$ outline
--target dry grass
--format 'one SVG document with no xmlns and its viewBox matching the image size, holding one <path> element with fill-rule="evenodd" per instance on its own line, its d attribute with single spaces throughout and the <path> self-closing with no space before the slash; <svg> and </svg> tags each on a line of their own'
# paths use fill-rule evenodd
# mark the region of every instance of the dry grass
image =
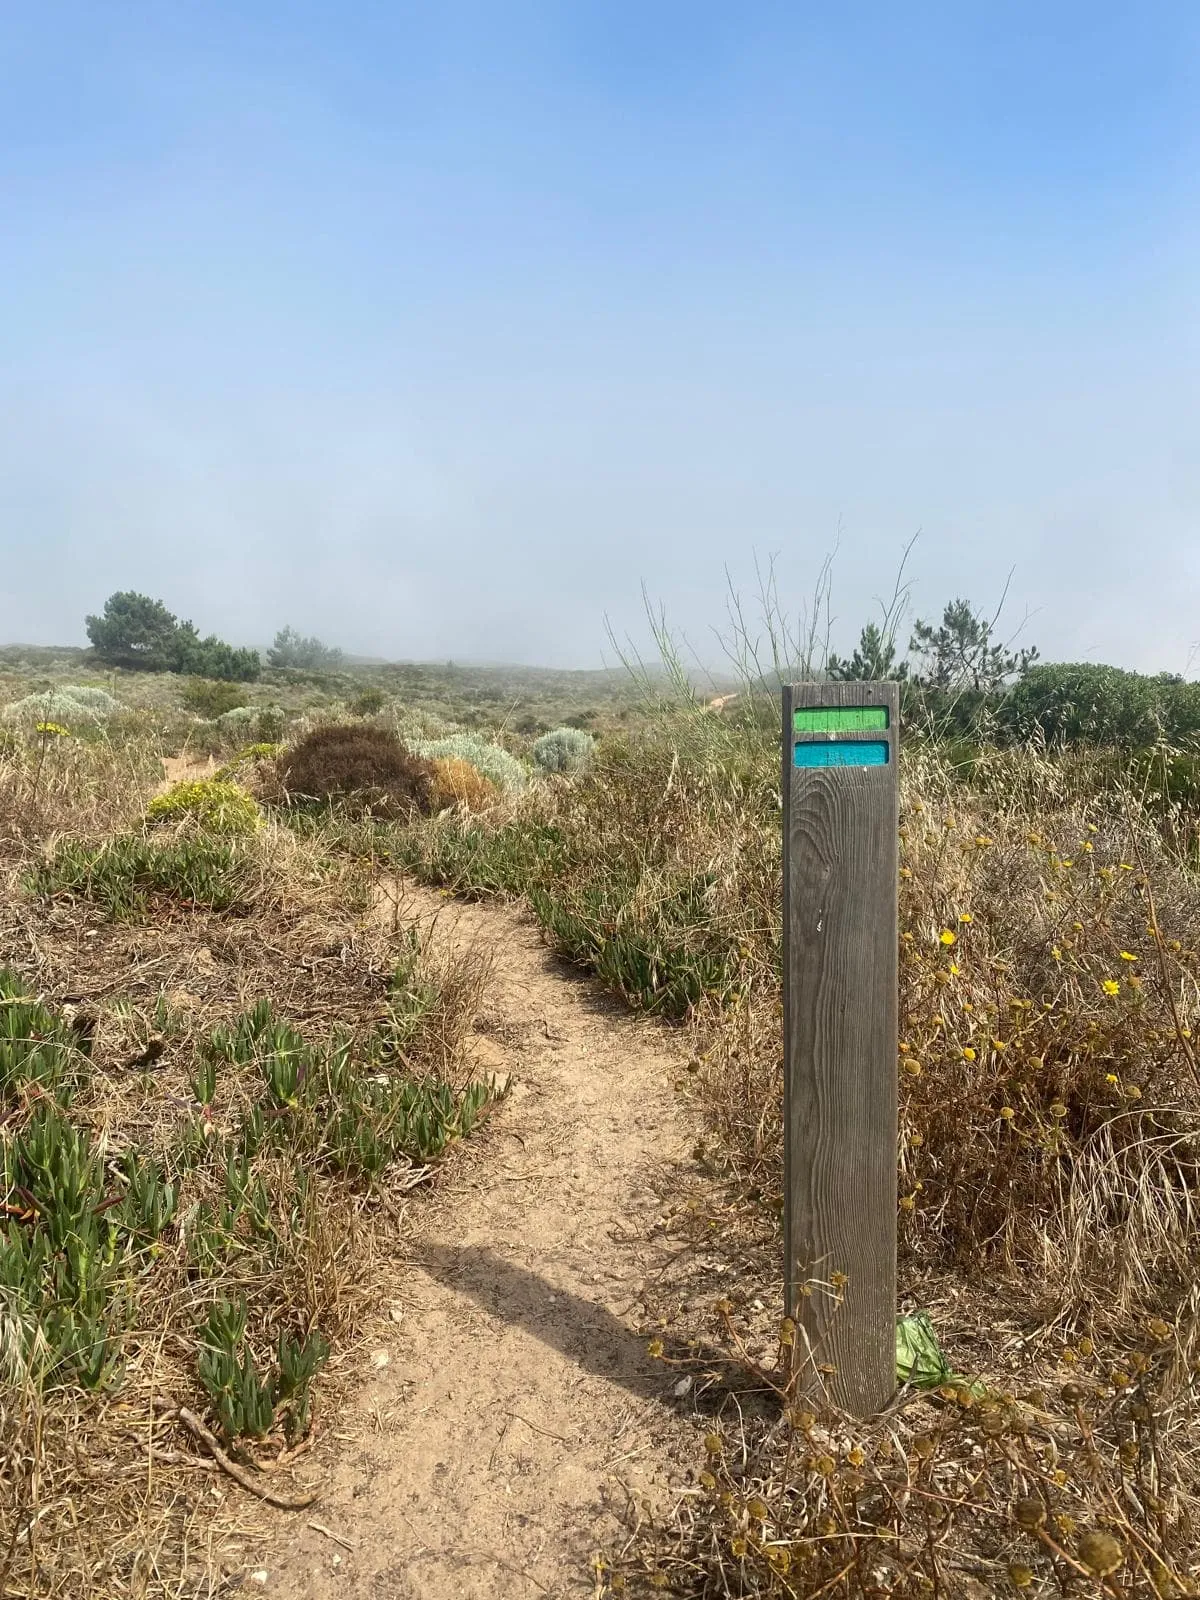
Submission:
<svg viewBox="0 0 1200 1600">
<path fill-rule="evenodd" d="M 718 1261 L 739 1263 L 742 1288 L 699 1292 L 673 1330 L 682 1343 L 712 1335 L 699 1314 L 705 1305 L 742 1378 L 711 1390 L 710 1458 L 658 1548 L 613 1581 L 705 1595 L 1080 1593 L 1157 1597 L 1200 1592 L 1195 1414 L 1199 1248 L 1195 1228 L 1200 1091 L 1192 1034 L 1200 1007 L 1200 884 L 1134 790 L 1090 796 L 1079 772 L 1024 751 L 987 758 L 966 787 L 938 757 L 911 753 L 906 764 L 902 834 L 899 1224 L 905 1304 L 930 1308 L 953 1365 L 981 1387 L 952 1382 L 863 1427 L 774 1378 L 780 1325 L 753 1307 L 780 1303 L 777 1236 L 736 1204 L 718 1222 Z M 778 868 L 762 854 L 727 862 L 731 904 L 759 908 L 740 930 L 749 974 L 733 1004 L 706 1003 L 694 1013 L 696 1086 L 721 1171 L 774 1215 L 782 1196 L 777 910 L 766 911 Z"/>
<path fill-rule="evenodd" d="M 153 748 L 67 742 L 9 753 L 0 767 L 0 944 L 28 993 L 71 1022 L 80 1043 L 80 1083 L 65 1113 L 100 1159 L 107 1217 L 122 1216 L 129 1160 L 153 1161 L 179 1192 L 176 1212 L 156 1237 L 108 1233 L 120 1265 L 104 1316 L 111 1340 L 111 1375 L 96 1388 L 60 1369 L 40 1374 L 39 1309 L 0 1286 L 0 1592 L 16 1596 L 203 1595 L 223 1593 L 253 1561 L 254 1539 L 276 1513 L 229 1482 L 178 1423 L 154 1410 L 160 1396 L 213 1417 L 197 1369 L 200 1324 L 217 1302 L 247 1302 L 246 1347 L 263 1373 L 274 1369 L 279 1341 L 319 1333 L 335 1351 L 314 1385 L 313 1416 L 320 1431 L 353 1374 L 353 1342 L 383 1293 L 405 1196 L 431 1172 L 427 1161 L 386 1147 L 395 1125 L 386 1097 L 410 1084 L 444 1081 L 449 1104 L 458 1104 L 471 1069 L 466 1044 L 487 973 L 479 959 L 450 961 L 429 930 L 418 935 L 402 908 L 387 924 L 374 913 L 370 865 L 331 849 L 320 827 L 301 836 L 271 820 L 242 847 L 249 853 L 246 891 L 234 914 L 209 911 L 171 896 L 152 897 L 142 914 L 120 921 L 84 892 L 38 899 L 28 888 L 30 870 L 65 846 L 142 833 L 145 805 L 163 776 Z M 217 1038 L 263 1001 L 310 1046 L 308 1074 L 292 1103 L 272 1098 L 270 1072 L 286 1060 L 266 1037 L 240 1056 L 217 1053 L 211 1089 L 204 1083 Z M 48 1102 L 41 1090 L 19 1083 L 0 1103 L 0 1150 L 6 1161 Z M 336 1081 L 377 1106 L 383 1149 L 358 1147 L 359 1124 L 339 1122 Z M 35 1235 L 45 1216 L 10 1188 L 0 1251 Z M 233 1440 L 230 1447 L 250 1464 L 290 1447 L 280 1423 L 259 1440 Z M 287 1469 L 263 1475 L 262 1483 L 292 1494 L 312 1480 L 301 1442 Z"/>
<path fill-rule="evenodd" d="M 635 1558 L 610 1574 L 611 1586 L 708 1596 L 1053 1593 L 1162 1596 L 1199 1592 L 1195 1423 L 1200 1255 L 1195 1229 L 1200 1083 L 1192 1037 L 1200 1007 L 1200 879 L 1179 848 L 1190 828 L 1106 763 L 1017 751 L 978 756 L 958 771 L 938 754 L 910 748 L 904 768 L 899 1165 L 903 1308 L 927 1307 L 954 1368 L 981 1382 L 977 1391 L 952 1382 L 864 1428 L 780 1380 L 781 1063 L 779 790 L 774 742 L 712 718 L 680 718 L 625 750 L 609 748 L 578 784 L 541 791 L 505 819 L 439 827 L 409 849 L 417 869 L 445 882 L 528 894 L 557 944 L 637 1005 L 685 1014 L 694 1050 L 689 1083 L 708 1128 L 702 1152 L 720 1189 L 671 1203 L 672 1222 L 699 1264 L 686 1294 L 662 1308 L 664 1356 L 693 1371 L 709 1445 L 674 1527 L 641 1528 Z M 1088 1573 L 1114 1550 L 1121 1554 L 1111 1575 Z"/>
<path fill-rule="evenodd" d="M 486 810 L 497 803 L 500 796 L 496 786 L 485 777 L 467 760 L 445 757 L 433 760 L 434 786 L 433 803 L 436 810 L 453 805 L 469 813 Z"/>
</svg>

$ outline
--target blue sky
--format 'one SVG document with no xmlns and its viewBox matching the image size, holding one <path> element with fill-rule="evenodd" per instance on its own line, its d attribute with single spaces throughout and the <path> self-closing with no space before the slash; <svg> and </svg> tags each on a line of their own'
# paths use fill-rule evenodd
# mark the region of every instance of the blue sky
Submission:
<svg viewBox="0 0 1200 1600">
<path fill-rule="evenodd" d="M 841 528 L 833 598 L 841 643 L 866 619 L 914 531 L 914 610 L 928 616 L 958 592 L 991 604 L 1015 567 L 1008 615 L 1045 654 L 1183 671 L 1200 636 L 1200 448 L 1198 303 L 1200 10 L 1184 4 L 678 4 L 674 1 L 478 4 L 45 3 L 0 11 L 0 639 L 71 643 L 111 589 L 136 586 L 236 641 L 266 641 L 283 622 L 391 658 L 477 657 L 588 666 L 602 657 L 606 614 L 620 632 L 640 630 L 642 583 L 707 655 L 727 582 L 752 583 L 754 554 L 777 552 L 784 591 L 799 604 Z"/>
</svg>

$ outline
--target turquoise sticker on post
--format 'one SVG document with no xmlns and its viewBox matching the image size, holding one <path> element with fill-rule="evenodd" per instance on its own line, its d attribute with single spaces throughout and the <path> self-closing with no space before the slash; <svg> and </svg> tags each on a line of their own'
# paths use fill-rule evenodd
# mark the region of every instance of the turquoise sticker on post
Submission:
<svg viewBox="0 0 1200 1600">
<path fill-rule="evenodd" d="M 794 748 L 794 765 L 799 768 L 868 767 L 888 765 L 889 747 L 886 741 L 847 741 L 834 743 L 818 742 L 798 742 Z"/>
</svg>

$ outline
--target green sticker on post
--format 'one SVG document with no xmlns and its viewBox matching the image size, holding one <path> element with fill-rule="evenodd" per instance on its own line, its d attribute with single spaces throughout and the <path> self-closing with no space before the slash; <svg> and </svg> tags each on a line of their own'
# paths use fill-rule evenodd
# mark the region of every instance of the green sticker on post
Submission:
<svg viewBox="0 0 1200 1600">
<path fill-rule="evenodd" d="M 888 709 L 884 705 L 855 707 L 798 709 L 794 711 L 794 728 L 797 733 L 842 733 L 886 730 L 888 726 Z"/>
</svg>

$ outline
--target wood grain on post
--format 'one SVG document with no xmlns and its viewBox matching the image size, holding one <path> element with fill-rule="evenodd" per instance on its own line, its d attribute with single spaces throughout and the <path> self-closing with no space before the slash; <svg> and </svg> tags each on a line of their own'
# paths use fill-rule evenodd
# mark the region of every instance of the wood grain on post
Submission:
<svg viewBox="0 0 1200 1600">
<path fill-rule="evenodd" d="M 795 685 L 783 691 L 785 1148 L 785 1276 L 788 1311 L 797 1321 L 797 1356 L 807 1386 L 822 1387 L 833 1404 L 862 1417 L 880 1411 L 895 1392 L 898 976 L 898 690 L 896 684 L 849 682 Z"/>
</svg>

